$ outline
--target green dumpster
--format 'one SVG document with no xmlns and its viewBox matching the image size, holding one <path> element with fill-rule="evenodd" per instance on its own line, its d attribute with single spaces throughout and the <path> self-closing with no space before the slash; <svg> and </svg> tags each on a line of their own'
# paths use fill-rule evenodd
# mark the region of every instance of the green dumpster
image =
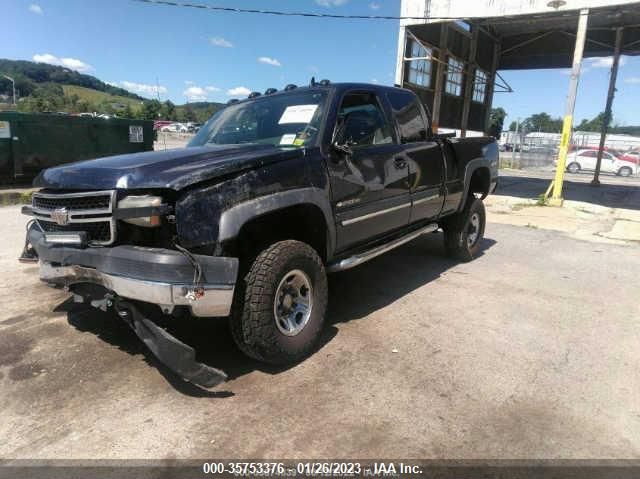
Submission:
<svg viewBox="0 0 640 479">
<path fill-rule="evenodd" d="M 28 114 L 12 112 L 0 112 L 0 178 L 3 183 L 8 183 L 28 180 L 33 178 L 43 169 L 65 163 L 114 155 L 152 150 L 154 139 L 153 122 L 144 120 L 110 119 L 53 114 Z"/>
</svg>

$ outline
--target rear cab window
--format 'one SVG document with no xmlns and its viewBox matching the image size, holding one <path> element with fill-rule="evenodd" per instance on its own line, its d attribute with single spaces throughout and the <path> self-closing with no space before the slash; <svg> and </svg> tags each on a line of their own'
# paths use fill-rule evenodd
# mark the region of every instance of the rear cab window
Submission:
<svg viewBox="0 0 640 479">
<path fill-rule="evenodd" d="M 416 96 L 407 91 L 399 90 L 387 92 L 387 97 L 392 109 L 394 118 L 399 130 L 401 143 L 407 143 L 423 141 L 427 138 L 427 122 Z"/>
</svg>

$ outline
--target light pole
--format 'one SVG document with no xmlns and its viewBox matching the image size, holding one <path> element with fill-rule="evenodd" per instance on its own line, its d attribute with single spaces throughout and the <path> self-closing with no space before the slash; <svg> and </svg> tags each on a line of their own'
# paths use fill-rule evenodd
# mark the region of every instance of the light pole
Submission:
<svg viewBox="0 0 640 479">
<path fill-rule="evenodd" d="M 13 78 L 6 75 L 2 74 L 2 76 L 12 82 L 13 104 L 15 107 L 16 105 L 16 97 L 15 82 Z"/>
</svg>

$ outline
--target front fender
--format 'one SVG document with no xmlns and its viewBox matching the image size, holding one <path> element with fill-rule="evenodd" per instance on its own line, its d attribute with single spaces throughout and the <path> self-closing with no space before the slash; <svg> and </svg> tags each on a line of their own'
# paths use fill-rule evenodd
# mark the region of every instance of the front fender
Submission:
<svg viewBox="0 0 640 479">
<path fill-rule="evenodd" d="M 310 204 L 318 207 L 323 213 L 328 230 L 328 238 L 327 251 L 329 258 L 335 249 L 335 226 L 330 203 L 326 191 L 316 187 L 305 187 L 270 194 L 237 204 L 223 212 L 220 217 L 218 239 L 220 243 L 237 237 L 244 225 L 250 221 L 262 215 L 296 205 Z"/>
</svg>

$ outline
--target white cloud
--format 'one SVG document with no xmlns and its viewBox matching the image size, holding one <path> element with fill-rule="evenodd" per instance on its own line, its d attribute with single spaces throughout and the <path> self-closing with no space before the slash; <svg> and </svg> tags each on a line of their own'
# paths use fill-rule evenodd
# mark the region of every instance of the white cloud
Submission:
<svg viewBox="0 0 640 479">
<path fill-rule="evenodd" d="M 321 6 L 326 7 L 340 6 L 346 3 L 347 3 L 348 0 L 316 0 L 316 3 Z"/>
<path fill-rule="evenodd" d="M 280 62 L 277 59 L 269 57 L 264 56 L 258 58 L 258 62 L 270 65 L 279 67 L 282 66 Z"/>
<path fill-rule="evenodd" d="M 219 47 L 228 48 L 232 48 L 233 44 L 227 40 L 222 37 L 214 37 L 210 38 L 210 43 L 215 46 Z"/>
<path fill-rule="evenodd" d="M 120 84 L 119 86 L 118 82 L 108 81 L 104 81 L 105 84 L 115 87 L 120 87 Z"/>
<path fill-rule="evenodd" d="M 84 72 L 88 71 L 93 70 L 92 66 L 78 59 L 72 58 L 61 58 L 56 56 L 49 53 L 43 54 L 36 54 L 32 57 L 33 61 L 41 63 L 45 63 L 59 66 L 63 66 L 70 69 L 75 70 L 79 72 Z"/>
<path fill-rule="evenodd" d="M 41 6 L 37 4 L 30 4 L 28 8 L 29 11 L 35 14 L 39 15 L 43 15 L 45 13 L 44 12 Z"/>
<path fill-rule="evenodd" d="M 143 95 L 152 96 L 159 94 L 166 94 L 168 91 L 166 87 L 159 85 L 145 84 L 127 81 L 121 81 L 120 85 L 127 90 Z"/>
<path fill-rule="evenodd" d="M 205 89 L 206 91 L 211 92 L 216 92 L 221 91 L 221 89 L 217 87 L 213 86 L 206 86 Z"/>
<path fill-rule="evenodd" d="M 187 80 L 184 82 L 186 86 L 190 86 L 195 85 L 195 82 L 190 80 Z"/>
<path fill-rule="evenodd" d="M 183 94 L 189 101 L 203 101 L 207 99 L 207 95 L 206 90 L 198 86 L 191 86 L 184 91 Z"/>
<path fill-rule="evenodd" d="M 624 79 L 624 83 L 631 84 L 640 84 L 640 77 L 629 77 Z"/>
<path fill-rule="evenodd" d="M 227 91 L 227 95 L 230 96 L 246 96 L 250 94 L 251 90 L 243 86 L 237 86 L 239 87 L 232 88 Z"/>
<path fill-rule="evenodd" d="M 381 7 L 381 5 L 379 3 L 373 2 L 369 4 L 370 9 L 374 10 L 375 11 L 379 10 Z"/>
<path fill-rule="evenodd" d="M 598 57 L 596 58 L 591 58 L 587 59 L 587 62 L 590 67 L 597 68 L 611 68 L 613 63 L 613 57 Z M 621 57 L 619 63 L 622 67 L 626 62 L 626 57 Z"/>
<path fill-rule="evenodd" d="M 378 84 L 379 82 L 380 81 L 376 78 L 373 78 L 369 81 L 374 84 Z"/>
</svg>

